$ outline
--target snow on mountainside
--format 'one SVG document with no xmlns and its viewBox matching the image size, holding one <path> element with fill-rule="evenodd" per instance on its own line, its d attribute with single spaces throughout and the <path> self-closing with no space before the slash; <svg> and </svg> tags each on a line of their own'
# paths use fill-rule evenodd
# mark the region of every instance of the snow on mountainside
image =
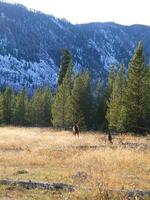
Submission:
<svg viewBox="0 0 150 200">
<path fill-rule="evenodd" d="M 50 84 L 55 89 L 57 82 L 57 77 L 60 64 L 61 48 L 67 48 L 72 54 L 75 67 L 74 69 L 76 73 L 84 69 L 89 69 L 94 80 L 98 78 L 106 79 L 110 65 L 115 64 L 117 69 L 120 62 L 123 62 L 127 66 L 137 42 L 142 40 L 145 50 L 144 48 L 147 58 L 147 62 L 149 62 L 150 54 L 150 27 L 141 25 L 124 26 L 113 23 L 94 23 L 73 25 L 67 21 L 58 19 L 54 17 L 39 12 L 27 10 L 24 6 L 8 4 L 9 3 L 0 2 L 0 86 L 12 85 L 17 90 L 24 86 L 26 86 L 31 93 L 38 85 L 44 86 Z"/>
<path fill-rule="evenodd" d="M 23 87 L 29 88 L 28 89 L 28 91 L 31 95 L 33 92 L 33 90 L 40 86 L 42 86 L 49 85 L 56 89 L 57 75 L 56 70 L 52 69 L 54 68 L 58 66 L 54 66 L 53 65 L 55 64 L 51 61 L 51 65 L 42 60 L 39 61 L 41 62 L 27 62 L 24 60 L 20 60 L 20 61 L 10 55 L 6 55 L 4 56 L 0 55 L 0 85 L 3 87 L 9 85 L 13 86 L 14 90 L 18 91 L 19 90 Z M 49 66 L 53 66 L 53 67 Z"/>
</svg>

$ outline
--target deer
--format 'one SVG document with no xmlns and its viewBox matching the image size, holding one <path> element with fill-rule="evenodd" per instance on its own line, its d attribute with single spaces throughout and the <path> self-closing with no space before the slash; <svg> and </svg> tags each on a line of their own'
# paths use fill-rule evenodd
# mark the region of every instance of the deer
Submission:
<svg viewBox="0 0 150 200">
<path fill-rule="evenodd" d="M 113 144 L 112 135 L 112 133 L 110 129 L 108 131 L 108 141 L 112 144 Z"/>
<path fill-rule="evenodd" d="M 79 133 L 80 131 L 79 132 L 79 127 L 76 123 L 74 126 L 73 124 L 73 135 L 77 136 L 76 135 L 79 137 Z"/>
</svg>

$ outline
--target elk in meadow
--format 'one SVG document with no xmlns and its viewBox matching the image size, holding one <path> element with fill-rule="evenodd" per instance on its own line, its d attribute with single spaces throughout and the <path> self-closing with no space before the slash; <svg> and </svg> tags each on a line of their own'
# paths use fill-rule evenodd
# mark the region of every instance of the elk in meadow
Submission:
<svg viewBox="0 0 150 200">
<path fill-rule="evenodd" d="M 112 133 L 110 129 L 108 131 L 108 141 L 112 144 L 113 144 L 112 137 Z"/>
<path fill-rule="evenodd" d="M 76 135 L 79 137 L 79 133 L 80 131 L 79 132 L 79 127 L 76 123 L 74 126 L 73 124 L 73 135 L 77 136 Z"/>
</svg>

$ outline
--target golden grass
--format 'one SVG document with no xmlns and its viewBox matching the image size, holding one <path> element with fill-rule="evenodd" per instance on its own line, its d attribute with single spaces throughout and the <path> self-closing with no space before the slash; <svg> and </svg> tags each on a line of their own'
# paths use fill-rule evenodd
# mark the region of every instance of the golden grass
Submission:
<svg viewBox="0 0 150 200">
<path fill-rule="evenodd" d="M 0 129 L 0 179 L 6 179 L 4 178 L 19 180 L 29 180 L 70 183 L 78 187 L 77 192 L 70 194 L 61 193 L 61 194 L 45 191 L 29 191 L 18 189 L 8 190 L 10 189 L 0 186 L 0 199 L 2 199 L 8 195 L 8 199 L 88 199 L 98 199 L 98 196 L 101 190 L 109 188 L 110 189 L 133 189 L 150 190 L 150 141 L 149 137 L 137 137 L 121 135 L 123 136 L 115 136 L 114 143 L 113 145 L 109 144 L 105 135 L 91 132 L 81 134 L 79 138 L 72 135 L 72 133 L 68 131 L 58 131 L 46 128 L 26 128 L 4 127 Z M 26 173 L 17 173 L 23 169 Z M 81 176 L 77 176 L 78 172 L 82 172 Z"/>
</svg>

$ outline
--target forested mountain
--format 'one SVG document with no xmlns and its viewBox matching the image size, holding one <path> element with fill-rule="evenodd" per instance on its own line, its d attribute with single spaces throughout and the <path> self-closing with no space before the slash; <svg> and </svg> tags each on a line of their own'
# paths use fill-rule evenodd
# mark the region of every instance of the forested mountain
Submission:
<svg viewBox="0 0 150 200">
<path fill-rule="evenodd" d="M 74 25 L 65 20 L 58 19 L 53 16 L 48 15 L 35 11 L 26 9 L 24 6 L 11 4 L 0 2 L 0 86 L 11 85 L 15 90 L 19 90 L 23 85 L 31 92 L 39 86 L 44 86 L 50 83 L 53 88 L 56 87 L 60 63 L 61 49 L 64 48 L 68 49 L 72 55 L 74 64 L 74 71 L 77 73 L 87 68 L 91 73 L 94 81 L 95 80 L 100 77 L 106 79 L 110 65 L 114 64 L 118 69 L 119 63 L 124 63 L 126 67 L 133 53 L 133 51 L 138 41 L 142 41 L 147 59 L 146 62 L 149 63 L 150 53 L 150 27 L 141 25 L 124 26 L 113 23 L 98 23 L 80 24 Z"/>
</svg>

